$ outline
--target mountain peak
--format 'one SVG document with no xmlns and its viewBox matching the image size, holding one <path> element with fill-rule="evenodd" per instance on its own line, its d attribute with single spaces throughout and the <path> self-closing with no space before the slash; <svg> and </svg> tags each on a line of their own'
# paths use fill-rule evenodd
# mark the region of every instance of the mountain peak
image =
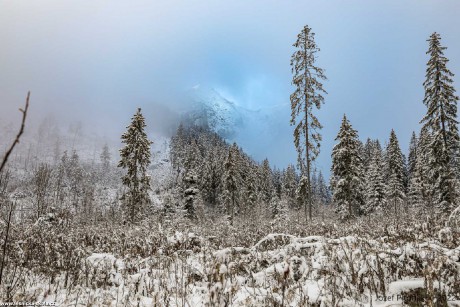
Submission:
<svg viewBox="0 0 460 307">
<path fill-rule="evenodd" d="M 184 116 L 185 121 L 191 124 L 205 126 L 214 131 L 223 137 L 228 139 L 234 137 L 236 134 L 236 128 L 242 126 L 243 122 L 243 117 L 240 110 L 237 107 L 235 103 L 222 96 L 216 89 L 204 87 L 198 84 L 192 87 L 188 92 L 189 100 L 191 101 L 190 110 Z"/>
</svg>

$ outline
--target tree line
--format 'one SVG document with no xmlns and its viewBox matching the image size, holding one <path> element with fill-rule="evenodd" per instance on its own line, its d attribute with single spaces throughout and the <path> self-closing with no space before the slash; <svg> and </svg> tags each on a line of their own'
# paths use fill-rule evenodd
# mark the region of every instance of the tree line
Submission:
<svg viewBox="0 0 460 307">
<path fill-rule="evenodd" d="M 426 71 L 426 78 L 423 84 L 425 94 L 423 102 L 427 109 L 426 115 L 421 119 L 422 128 L 418 135 L 413 133 L 410 146 L 409 159 L 407 163 L 400 149 L 396 133 L 392 129 L 387 147 L 383 150 L 377 140 L 369 140 L 363 147 L 357 133 L 345 115 L 336 138 L 337 144 L 333 147 L 330 184 L 336 211 L 344 218 L 351 217 L 383 209 L 388 210 L 392 209 L 396 215 L 409 206 L 427 207 L 448 213 L 457 206 L 459 178 L 459 146 L 460 139 L 458 131 L 457 110 L 458 97 L 453 86 L 453 74 L 447 67 L 448 60 L 444 54 L 445 47 L 441 45 L 441 36 L 435 32 L 428 38 L 429 48 L 427 52 L 429 56 Z M 323 70 L 315 65 L 319 49 L 314 40 L 315 35 L 309 27 L 305 25 L 294 45 L 296 50 L 292 56 L 291 63 L 295 90 L 291 97 L 292 120 L 290 124 L 295 125 L 294 136 L 294 143 L 298 152 L 298 165 L 304 182 L 305 208 L 311 220 L 311 194 L 310 165 L 319 152 L 321 138 L 319 131 L 322 127 L 313 110 L 319 109 L 324 102 L 325 91 L 321 82 L 326 79 Z"/>
<path fill-rule="evenodd" d="M 297 167 L 291 165 L 282 171 L 271 168 L 267 159 L 260 164 L 254 161 L 235 144 L 229 145 L 216 134 L 203 127 L 185 127 L 181 125 L 171 143 L 171 157 L 173 166 L 177 173 L 175 182 L 181 191 L 183 207 L 188 217 L 195 218 L 197 209 L 206 205 L 220 208 L 232 222 L 236 215 L 254 215 L 254 209 L 261 206 L 274 217 L 291 208 L 304 208 L 305 216 L 311 219 L 314 204 L 332 202 L 342 219 L 378 211 L 392 211 L 396 215 L 410 207 L 437 209 L 444 212 L 450 212 L 456 205 L 460 172 L 459 163 L 459 140 L 457 114 L 457 98 L 453 85 L 452 74 L 447 67 L 448 60 L 444 55 L 445 48 L 441 45 L 439 33 L 433 33 L 429 39 L 429 57 L 424 85 L 425 95 L 423 102 L 427 108 L 427 113 L 421 120 L 422 127 L 419 134 L 412 134 L 408 159 L 402 154 L 395 131 L 391 131 L 387 146 L 383 148 L 378 140 L 368 139 L 364 145 L 359 139 L 358 133 L 344 114 L 332 153 L 330 188 L 325 184 L 323 176 L 312 171 L 313 164 L 320 151 L 322 125 L 313 112 L 325 102 L 322 80 L 326 80 L 325 72 L 315 64 L 319 50 L 314 39 L 315 34 L 305 25 L 293 46 L 297 49 L 291 57 L 294 91 L 291 96 L 291 123 L 294 127 L 294 144 L 298 153 Z"/>
<path fill-rule="evenodd" d="M 297 165 L 290 165 L 284 169 L 273 168 L 267 159 L 259 163 L 246 154 L 236 143 L 230 144 L 208 127 L 182 123 L 170 141 L 171 179 L 162 198 L 164 216 L 180 213 L 191 219 L 199 219 L 213 212 L 226 215 L 231 224 L 238 217 L 254 219 L 264 216 L 274 219 L 280 218 L 290 210 L 303 210 L 305 217 L 312 218 L 313 212 L 322 206 L 331 204 L 342 219 L 377 212 L 392 212 L 396 215 L 412 208 L 450 212 L 457 204 L 460 173 L 457 110 L 457 98 L 453 84 L 453 74 L 449 71 L 440 35 L 434 32 L 428 40 L 428 60 L 424 85 L 426 114 L 421 120 L 421 131 L 412 134 L 407 158 L 402 152 L 395 131 L 391 131 L 388 141 L 382 146 L 378 140 L 367 139 L 363 144 L 345 114 L 332 153 L 331 175 L 327 184 L 322 173 L 315 170 L 315 159 L 320 151 L 322 125 L 314 113 L 325 101 L 326 92 L 321 82 L 326 79 L 325 71 L 315 65 L 319 50 L 311 28 L 305 25 L 294 44 L 295 51 L 291 58 L 294 91 L 291 97 L 291 123 L 294 127 L 294 144 L 298 153 Z M 30 200 L 34 217 L 40 219 L 55 216 L 57 211 L 67 215 L 77 212 L 83 222 L 105 215 L 128 222 L 137 222 L 152 213 L 152 207 L 151 164 L 151 142 L 147 137 L 145 119 L 139 108 L 121 139 L 124 145 L 120 152 L 119 170 L 113 169 L 109 148 L 105 144 L 100 153 L 101 162 L 98 168 L 82 163 L 76 151 L 64 152 L 54 165 L 42 163 L 35 167 L 27 182 L 29 187 L 25 192 Z M 6 200 L 11 179 L 11 171 L 5 169 L 0 172 L 0 197 Z M 107 195 L 104 186 L 116 189 L 116 195 Z"/>
</svg>

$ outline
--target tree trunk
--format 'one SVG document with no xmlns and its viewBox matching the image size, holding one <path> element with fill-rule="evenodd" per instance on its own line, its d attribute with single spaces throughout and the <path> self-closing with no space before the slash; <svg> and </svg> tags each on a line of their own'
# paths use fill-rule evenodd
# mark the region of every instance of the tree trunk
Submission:
<svg viewBox="0 0 460 307">
<path fill-rule="evenodd" d="M 309 142 L 309 138 L 308 115 L 308 69 L 309 68 L 305 67 L 305 86 L 304 90 L 305 100 L 305 126 L 306 146 L 307 180 L 308 178 L 307 185 L 307 191 L 308 213 L 308 217 L 311 222 L 312 218 L 312 204 L 311 193 L 310 170 L 310 161 Z M 305 37 L 304 51 L 305 62 L 307 58 L 307 37 Z M 307 215 L 307 209 L 305 205 L 305 215 Z"/>
</svg>

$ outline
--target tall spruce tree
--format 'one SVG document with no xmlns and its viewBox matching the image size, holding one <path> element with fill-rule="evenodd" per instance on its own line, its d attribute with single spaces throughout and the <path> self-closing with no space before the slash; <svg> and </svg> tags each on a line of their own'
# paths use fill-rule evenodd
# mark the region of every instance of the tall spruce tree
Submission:
<svg viewBox="0 0 460 307">
<path fill-rule="evenodd" d="M 423 205 L 431 204 L 432 202 L 434 187 L 433 181 L 429 174 L 430 172 L 429 156 L 430 152 L 431 136 L 426 127 L 422 127 L 417 143 L 417 151 L 414 170 L 409 183 L 409 190 L 408 195 L 410 204 L 415 207 L 419 207 Z"/>
<path fill-rule="evenodd" d="M 428 38 L 429 46 L 428 53 L 430 58 L 427 64 L 426 75 L 426 79 L 423 84 L 425 91 L 424 103 L 427 107 L 427 113 L 421 122 L 431 135 L 431 142 L 429 146 L 429 154 L 430 176 L 434 182 L 434 196 L 433 200 L 438 207 L 446 211 L 455 204 L 457 194 L 455 173 L 458 173 L 458 167 L 459 145 L 460 139 L 458 131 L 457 110 L 457 102 L 459 98 L 455 95 L 455 91 L 452 78 L 454 74 L 450 72 L 447 66 L 448 60 L 444 55 L 444 51 L 446 47 L 441 46 L 441 38 L 439 34 L 435 32 Z"/>
<path fill-rule="evenodd" d="M 418 152 L 417 146 L 418 140 L 416 135 L 413 131 L 412 134 L 409 145 L 408 165 L 409 182 L 415 172 L 415 169 L 417 157 L 417 150 Z"/>
<path fill-rule="evenodd" d="M 203 194 L 205 201 L 213 206 L 216 206 L 218 199 L 218 195 L 221 189 L 222 178 L 223 170 L 222 162 L 225 158 L 220 148 L 214 145 L 209 151 L 209 152 L 204 160 L 204 164 L 201 171 L 202 175 L 202 182 Z"/>
<path fill-rule="evenodd" d="M 243 193 L 243 200 L 245 205 L 244 210 L 246 214 L 253 212 L 256 208 L 257 202 L 258 201 L 257 194 L 257 165 L 251 161 L 248 157 L 244 161 L 244 168 L 246 171 L 245 175 L 243 179 L 244 186 Z"/>
<path fill-rule="evenodd" d="M 127 127 L 127 131 L 121 137 L 122 141 L 125 145 L 120 151 L 121 160 L 119 161 L 118 166 L 128 171 L 122 178 L 122 182 L 126 189 L 122 197 L 123 198 L 127 215 L 131 223 L 137 221 L 148 203 L 150 203 L 148 192 L 151 188 L 150 183 L 150 178 L 147 174 L 147 169 L 151 162 L 151 155 L 150 148 L 153 143 L 148 138 L 145 131 L 146 123 L 139 107 L 137 111 L 133 116 L 131 124 Z"/>
<path fill-rule="evenodd" d="M 330 201 L 330 197 L 328 188 L 325 181 L 324 177 L 321 171 L 319 171 L 317 182 L 318 182 L 317 189 L 317 198 L 320 204 L 323 205 L 328 205 Z"/>
<path fill-rule="evenodd" d="M 294 202 L 296 193 L 295 193 L 297 185 L 297 178 L 294 165 L 288 165 L 287 169 L 284 171 L 283 178 L 283 185 L 282 192 L 283 196 L 287 201 L 290 207 L 295 207 Z"/>
<path fill-rule="evenodd" d="M 413 130 L 411 137 L 409 145 L 408 166 L 408 179 L 407 198 L 407 202 L 409 206 L 416 207 L 420 206 L 423 202 L 420 177 L 418 171 L 417 161 L 419 153 L 418 144 L 418 140 L 417 136 Z"/>
<path fill-rule="evenodd" d="M 272 198 L 274 190 L 273 177 L 273 173 L 268 160 L 266 157 L 260 167 L 259 177 L 260 191 L 260 198 L 264 203 L 265 206 L 268 206 L 270 201 Z"/>
<path fill-rule="evenodd" d="M 196 217 L 196 206 L 198 201 L 201 200 L 201 195 L 200 191 L 198 187 L 199 179 L 199 175 L 198 177 L 199 170 L 203 168 L 202 164 L 202 157 L 198 143 L 196 139 L 192 138 L 190 145 L 187 149 L 186 159 L 184 164 L 185 170 L 183 180 L 184 188 L 183 186 L 184 206 L 185 213 L 187 217 L 192 219 Z"/>
<path fill-rule="evenodd" d="M 369 166 L 371 162 L 374 146 L 375 145 L 374 141 L 369 138 L 367 138 L 366 143 L 362 146 L 361 151 L 361 158 L 362 156 L 364 170 L 367 171 Z"/>
<path fill-rule="evenodd" d="M 384 168 L 383 154 L 379 142 L 375 141 L 371 147 L 370 160 L 366 173 L 365 178 L 365 204 L 363 209 L 364 213 L 370 213 L 376 211 L 383 210 L 386 206 L 386 185 L 383 172 Z"/>
<path fill-rule="evenodd" d="M 411 173 L 408 189 L 408 204 L 415 208 L 419 208 L 424 206 L 427 202 L 426 201 L 428 195 L 428 191 L 427 186 L 425 183 L 426 179 L 425 178 L 425 165 L 423 161 L 423 157 L 419 151 L 415 160 L 415 164 Z"/>
<path fill-rule="evenodd" d="M 326 79 L 323 69 L 316 66 L 316 55 L 319 50 L 314 40 L 314 34 L 311 29 L 306 25 L 298 35 L 297 40 L 293 45 L 296 49 L 291 58 L 291 64 L 293 76 L 292 82 L 296 89 L 290 96 L 291 106 L 291 125 L 295 126 L 294 135 L 294 141 L 298 154 L 298 163 L 301 170 L 302 176 L 306 178 L 305 188 L 308 190 L 304 193 L 307 197 L 307 201 L 305 204 L 305 213 L 307 213 L 307 202 L 308 204 L 308 217 L 312 219 L 312 198 L 310 176 L 311 162 L 316 158 L 319 153 L 320 142 L 322 138 L 318 131 L 323 127 L 313 113 L 314 107 L 319 109 L 324 102 L 324 97 L 321 95 L 326 92 L 323 88 L 321 81 Z"/>
<path fill-rule="evenodd" d="M 387 161 L 386 170 L 387 188 L 386 195 L 388 203 L 394 208 L 396 214 L 398 214 L 398 208 L 403 204 L 405 197 L 405 193 L 404 180 L 405 182 L 404 165 L 403 156 L 401 151 L 399 145 L 396 135 L 392 128 L 389 141 L 386 152 L 387 156 L 386 163 Z"/>
<path fill-rule="evenodd" d="M 333 148 L 332 157 L 332 172 L 333 180 L 330 181 L 333 183 L 333 200 L 336 206 L 336 210 L 343 218 L 348 217 L 352 217 L 360 214 L 364 196 L 363 193 L 363 167 L 362 160 L 359 153 L 360 148 L 360 143 L 357 131 L 353 129 L 350 123 L 344 115 L 339 133 L 336 138 L 338 142 Z"/>
<path fill-rule="evenodd" d="M 235 145 L 228 149 L 228 154 L 224 166 L 224 176 L 223 180 L 224 184 L 224 191 L 223 195 L 225 206 L 226 212 L 231 225 L 233 225 L 233 222 L 235 213 L 235 209 L 237 205 L 238 177 L 238 172 L 236 163 L 235 158 L 236 155 L 235 150 Z"/>
<path fill-rule="evenodd" d="M 402 154 L 403 166 L 403 180 L 404 192 L 407 196 L 408 187 L 409 183 L 409 175 L 410 177 L 408 161 L 406 155 Z"/>
<path fill-rule="evenodd" d="M 302 204 L 305 204 L 305 200 L 308 196 L 307 194 L 309 190 L 308 185 L 309 181 L 307 176 L 301 176 L 298 182 L 295 192 L 296 204 L 296 208 L 300 209 L 302 206 Z"/>
<path fill-rule="evenodd" d="M 282 190 L 282 173 L 280 169 L 274 168 L 273 171 L 273 183 L 275 191 L 278 197 L 281 198 Z"/>
</svg>

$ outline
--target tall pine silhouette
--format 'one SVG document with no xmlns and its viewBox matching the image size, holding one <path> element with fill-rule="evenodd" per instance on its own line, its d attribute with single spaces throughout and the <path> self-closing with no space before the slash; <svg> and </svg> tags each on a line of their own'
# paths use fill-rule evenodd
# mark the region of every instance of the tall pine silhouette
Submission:
<svg viewBox="0 0 460 307">
<path fill-rule="evenodd" d="M 324 102 L 324 97 L 321 95 L 326 92 L 323 88 L 321 81 L 326 79 L 323 69 L 316 66 L 316 55 L 319 50 L 314 40 L 314 34 L 311 28 L 305 26 L 299 34 L 297 40 L 293 45 L 296 49 L 291 58 L 291 64 L 293 76 L 292 82 L 296 89 L 290 96 L 291 106 L 291 125 L 295 126 L 294 135 L 294 141 L 298 154 L 298 161 L 305 184 L 307 200 L 305 204 L 305 213 L 307 209 L 308 202 L 308 217 L 312 219 L 312 201 L 311 182 L 310 178 L 311 174 L 311 162 L 316 158 L 319 153 L 321 135 L 318 131 L 323 127 L 313 112 L 314 107 L 319 109 Z"/>
</svg>

